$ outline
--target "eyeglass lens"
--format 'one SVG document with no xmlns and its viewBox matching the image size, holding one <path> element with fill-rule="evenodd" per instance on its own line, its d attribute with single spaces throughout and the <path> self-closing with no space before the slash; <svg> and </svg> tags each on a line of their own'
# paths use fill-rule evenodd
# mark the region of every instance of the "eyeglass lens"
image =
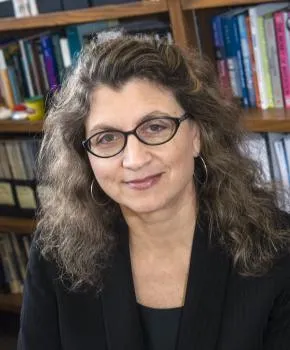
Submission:
<svg viewBox="0 0 290 350">
<path fill-rule="evenodd" d="M 146 144 L 152 145 L 156 145 L 164 143 L 170 140 L 176 131 L 177 125 L 173 118 L 156 118 L 149 120 L 142 123 L 136 128 L 136 134 L 139 140 Z M 120 152 L 123 148 L 125 144 L 126 140 L 126 136 L 122 132 L 116 131 L 105 131 L 96 134 L 90 138 L 88 146 L 93 153 L 99 156 L 104 157 L 108 157 L 116 154 Z"/>
</svg>

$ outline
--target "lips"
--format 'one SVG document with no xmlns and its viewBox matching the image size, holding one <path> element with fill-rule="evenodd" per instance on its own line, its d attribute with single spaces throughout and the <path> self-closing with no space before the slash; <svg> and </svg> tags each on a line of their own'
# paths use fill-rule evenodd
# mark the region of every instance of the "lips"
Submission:
<svg viewBox="0 0 290 350">
<path fill-rule="evenodd" d="M 148 176 L 144 178 L 131 180 L 132 181 L 127 181 L 125 182 L 130 188 L 135 189 L 142 190 L 147 189 L 155 185 L 160 179 L 162 174 L 161 173 L 159 174 Z"/>
</svg>

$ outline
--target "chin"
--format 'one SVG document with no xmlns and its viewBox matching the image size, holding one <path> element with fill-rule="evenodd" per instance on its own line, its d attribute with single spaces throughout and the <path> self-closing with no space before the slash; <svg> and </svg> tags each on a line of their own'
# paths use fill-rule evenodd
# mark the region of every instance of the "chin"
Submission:
<svg viewBox="0 0 290 350">
<path fill-rule="evenodd" d="M 128 210 L 137 214 L 148 214 L 156 212 L 165 208 L 166 206 L 166 202 L 168 201 L 162 201 L 155 198 L 150 201 L 151 200 L 137 200 L 133 201 L 133 200 L 128 203 L 124 203 L 119 206 L 123 207 L 121 206 L 126 207 L 126 210 Z"/>
</svg>

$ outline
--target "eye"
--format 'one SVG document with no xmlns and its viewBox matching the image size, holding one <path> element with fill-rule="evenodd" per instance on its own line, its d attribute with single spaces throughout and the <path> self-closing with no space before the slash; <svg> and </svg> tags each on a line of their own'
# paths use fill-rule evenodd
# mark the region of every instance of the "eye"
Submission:
<svg viewBox="0 0 290 350">
<path fill-rule="evenodd" d="M 151 132 L 160 132 L 167 128 L 167 126 L 165 125 L 163 125 L 156 123 L 152 124 L 149 124 L 147 128 L 148 131 Z"/>
<path fill-rule="evenodd" d="M 94 143 L 97 145 L 104 145 L 116 142 L 120 139 L 120 135 L 116 133 L 101 133 L 103 134 L 96 135 L 94 139 Z"/>
</svg>

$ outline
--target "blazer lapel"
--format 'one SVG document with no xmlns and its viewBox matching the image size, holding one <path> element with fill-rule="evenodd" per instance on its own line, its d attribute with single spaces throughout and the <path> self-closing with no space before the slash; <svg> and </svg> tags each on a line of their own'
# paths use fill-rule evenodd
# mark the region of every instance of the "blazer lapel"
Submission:
<svg viewBox="0 0 290 350">
<path fill-rule="evenodd" d="M 116 251 L 113 262 L 109 270 L 105 281 L 105 285 L 101 297 L 103 307 L 104 321 L 108 350 L 142 350 L 143 346 L 142 334 L 137 307 L 132 275 L 131 268 L 127 225 L 121 224 L 117 233 L 119 237 L 119 245 Z"/>
<path fill-rule="evenodd" d="M 227 256 L 222 251 L 216 242 L 217 232 L 212 232 L 212 239 L 210 245 L 208 242 L 208 227 L 206 223 L 209 219 L 200 214 L 196 225 L 194 241 L 193 241 L 188 281 L 185 302 L 179 332 L 179 339 L 177 345 L 177 350 L 190 350 L 194 349 L 203 350 L 211 350 L 215 349 L 217 344 L 226 290 L 227 280 L 229 273 L 230 264 Z"/>
</svg>

